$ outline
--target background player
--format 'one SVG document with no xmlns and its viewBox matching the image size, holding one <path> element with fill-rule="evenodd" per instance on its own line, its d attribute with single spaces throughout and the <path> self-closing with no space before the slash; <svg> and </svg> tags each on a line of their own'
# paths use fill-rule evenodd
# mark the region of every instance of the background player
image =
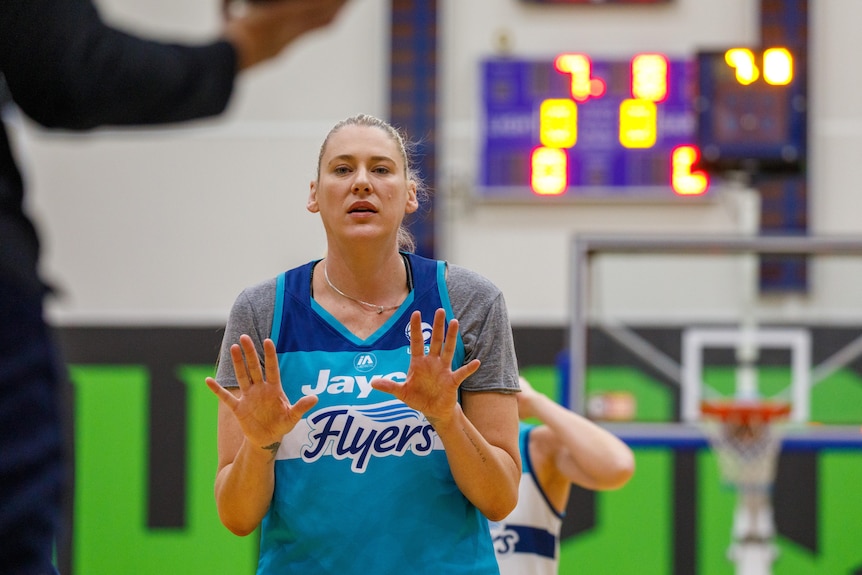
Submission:
<svg viewBox="0 0 862 575">
<path fill-rule="evenodd" d="M 558 572 L 560 531 L 572 484 L 593 490 L 613 490 L 624 486 L 634 474 L 635 462 L 631 449 L 617 437 L 589 420 L 565 408 L 546 396 L 534 390 L 526 379 L 521 376 L 518 398 L 519 417 L 522 421 L 519 440 L 523 474 L 520 482 L 518 503 L 514 511 L 503 521 L 490 523 L 501 575 L 554 575 Z M 540 420 L 538 425 L 522 422 L 533 418 Z"/>
</svg>

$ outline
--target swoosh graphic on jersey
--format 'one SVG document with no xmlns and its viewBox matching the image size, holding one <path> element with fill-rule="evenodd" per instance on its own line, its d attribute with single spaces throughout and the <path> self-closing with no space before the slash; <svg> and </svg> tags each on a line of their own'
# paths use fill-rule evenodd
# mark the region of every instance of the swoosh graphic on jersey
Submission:
<svg viewBox="0 0 862 575">
<path fill-rule="evenodd" d="M 388 422 L 408 417 L 418 420 L 423 418 L 418 412 L 399 401 L 380 404 L 378 406 L 369 408 L 359 408 L 355 410 L 372 420 Z"/>
</svg>

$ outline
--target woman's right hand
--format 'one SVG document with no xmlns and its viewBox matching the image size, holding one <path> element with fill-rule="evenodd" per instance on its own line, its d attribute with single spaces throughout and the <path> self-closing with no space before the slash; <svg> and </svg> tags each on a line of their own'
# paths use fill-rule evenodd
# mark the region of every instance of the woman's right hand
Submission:
<svg viewBox="0 0 862 575">
<path fill-rule="evenodd" d="M 239 344 L 231 345 L 230 353 L 240 391 L 235 395 L 220 385 L 215 379 L 208 377 L 206 383 L 219 399 L 234 415 L 247 441 L 253 445 L 275 452 L 284 435 L 290 432 L 302 418 L 317 402 L 317 396 L 304 396 L 292 405 L 282 389 L 275 345 L 271 339 L 264 340 L 264 362 L 262 366 L 252 339 L 247 335 L 241 335 Z"/>
</svg>

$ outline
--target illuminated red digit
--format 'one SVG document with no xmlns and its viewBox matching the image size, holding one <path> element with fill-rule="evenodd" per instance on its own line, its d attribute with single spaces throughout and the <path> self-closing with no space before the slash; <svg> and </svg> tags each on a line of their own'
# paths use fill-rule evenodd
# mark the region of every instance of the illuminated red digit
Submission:
<svg viewBox="0 0 862 575">
<path fill-rule="evenodd" d="M 702 195 L 707 191 L 709 184 L 708 175 L 702 171 L 691 171 L 701 155 L 697 147 L 685 145 L 674 148 L 671 155 L 671 183 L 675 194 L 683 196 L 697 196 Z"/>
</svg>

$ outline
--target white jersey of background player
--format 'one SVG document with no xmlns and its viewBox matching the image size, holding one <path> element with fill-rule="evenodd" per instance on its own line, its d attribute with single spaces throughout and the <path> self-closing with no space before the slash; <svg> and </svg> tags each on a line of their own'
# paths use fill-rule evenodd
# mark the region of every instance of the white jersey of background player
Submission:
<svg viewBox="0 0 862 575">
<path fill-rule="evenodd" d="M 563 407 L 544 395 L 535 391 L 525 379 L 521 378 L 520 385 L 522 391 L 518 394 L 519 416 L 522 420 L 533 418 L 540 420 L 540 425 L 522 424 L 519 439 L 522 461 L 522 475 L 516 509 L 503 521 L 491 523 L 491 531 L 501 575 L 554 575 L 558 572 L 560 531 L 572 484 L 594 490 L 613 490 L 624 486 L 634 473 L 635 463 L 632 451 L 618 438 L 587 419 Z"/>
</svg>

